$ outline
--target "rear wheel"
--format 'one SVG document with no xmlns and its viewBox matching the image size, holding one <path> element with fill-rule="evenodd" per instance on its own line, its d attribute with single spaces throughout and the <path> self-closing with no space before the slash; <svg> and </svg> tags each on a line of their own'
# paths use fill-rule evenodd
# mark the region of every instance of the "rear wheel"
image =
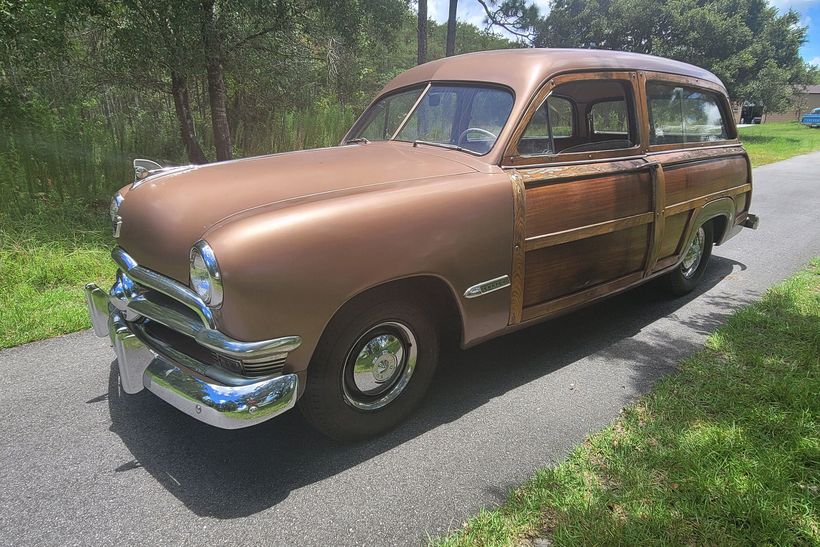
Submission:
<svg viewBox="0 0 820 547">
<path fill-rule="evenodd" d="M 377 301 L 356 303 L 340 312 L 326 329 L 308 369 L 306 390 L 298 403 L 302 413 L 313 426 L 330 437 L 347 441 L 368 438 L 389 430 L 406 418 L 421 401 L 432 379 L 437 363 L 439 348 L 438 332 L 423 305 L 387 297 Z"/>
<path fill-rule="evenodd" d="M 685 295 L 693 290 L 703 276 L 712 251 L 713 243 L 713 230 L 711 221 L 699 226 L 693 239 L 685 253 L 680 266 L 665 276 L 665 285 L 672 294 L 679 296 Z"/>
</svg>

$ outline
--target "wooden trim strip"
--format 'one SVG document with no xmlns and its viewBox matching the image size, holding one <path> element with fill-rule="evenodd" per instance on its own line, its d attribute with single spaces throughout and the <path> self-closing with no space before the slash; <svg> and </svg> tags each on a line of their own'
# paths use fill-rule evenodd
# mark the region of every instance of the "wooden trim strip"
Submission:
<svg viewBox="0 0 820 547">
<path fill-rule="evenodd" d="M 732 197 L 739 194 L 751 191 L 752 187 L 749 183 L 712 193 L 707 195 L 671 205 L 665 208 L 665 216 L 670 216 L 693 209 L 700 207 L 713 200 L 724 197 Z"/>
<path fill-rule="evenodd" d="M 514 173 L 510 176 L 513 192 L 513 243 L 511 277 L 511 294 L 509 324 L 513 325 L 521 322 L 524 294 L 525 252 L 526 208 L 524 183 L 520 175 Z"/>
<path fill-rule="evenodd" d="M 655 216 L 655 212 L 647 212 L 631 216 L 566 230 L 525 238 L 525 251 L 530 251 L 587 238 L 606 234 L 628 228 L 651 223 Z"/>
<path fill-rule="evenodd" d="M 539 168 L 528 168 L 517 171 L 521 176 L 524 183 L 527 188 L 548 184 L 614 175 L 630 174 L 647 170 L 647 164 L 644 158 L 632 158 L 629 163 L 620 160 L 616 162 L 565 165 L 561 166 L 551 166 Z"/>
<path fill-rule="evenodd" d="M 665 184 L 664 169 L 661 164 L 654 164 L 651 169 L 653 198 L 654 220 L 654 226 L 650 236 L 650 240 L 644 272 L 644 275 L 648 275 L 652 270 L 657 260 L 665 228 L 665 222 L 664 205 L 666 200 L 665 191 Z"/>
<path fill-rule="evenodd" d="M 706 162 L 721 159 L 738 155 L 746 155 L 745 151 L 740 144 L 729 144 L 708 147 L 695 150 L 687 149 L 675 149 L 664 151 L 654 151 L 646 154 L 647 158 L 654 159 L 661 162 L 666 169 L 676 166 L 697 162 Z M 668 156 L 670 159 L 661 159 Z"/>
<path fill-rule="evenodd" d="M 643 272 L 639 271 L 600 285 L 569 295 L 553 300 L 530 306 L 524 309 L 522 317 L 524 321 L 536 318 L 582 304 L 592 300 L 606 296 L 616 291 L 625 289 L 641 281 L 644 277 Z"/>
</svg>

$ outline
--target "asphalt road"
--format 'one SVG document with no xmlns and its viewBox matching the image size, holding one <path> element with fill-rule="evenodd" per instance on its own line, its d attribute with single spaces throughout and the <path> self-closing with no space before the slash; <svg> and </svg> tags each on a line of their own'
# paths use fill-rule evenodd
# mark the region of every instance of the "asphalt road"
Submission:
<svg viewBox="0 0 820 547">
<path fill-rule="evenodd" d="M 0 544 L 230 543 L 247 544 L 375 545 L 416 544 L 460 525 L 467 516 L 503 500 L 508 489 L 528 478 L 537 468 L 559 462 L 572 447 L 616 417 L 621 407 L 648 390 L 659 377 L 674 370 L 675 363 L 701 346 L 705 336 L 738 307 L 758 297 L 767 287 L 794 272 L 820 250 L 820 152 L 757 169 L 752 211 L 761 216 L 760 230 L 744 232 L 716 251 L 699 292 L 672 301 L 651 284 L 560 319 L 444 357 L 435 385 L 422 410 L 398 430 L 380 439 L 354 446 L 336 444 L 311 431 L 296 410 L 251 430 L 229 432 L 209 428 L 180 413 L 146 391 L 133 397 L 119 394 L 112 353 L 106 342 L 86 331 L 0 352 Z"/>
</svg>

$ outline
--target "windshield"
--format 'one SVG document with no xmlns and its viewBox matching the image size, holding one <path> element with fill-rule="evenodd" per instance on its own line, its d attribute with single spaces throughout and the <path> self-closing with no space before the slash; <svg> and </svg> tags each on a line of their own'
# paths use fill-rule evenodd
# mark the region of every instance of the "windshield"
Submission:
<svg viewBox="0 0 820 547">
<path fill-rule="evenodd" d="M 396 140 L 423 143 L 458 148 L 477 154 L 485 154 L 492 148 L 512 109 L 514 96 L 503 88 L 471 85 L 445 85 L 433 84 L 425 91 L 424 87 L 415 88 L 386 96 L 379 100 L 366 112 L 348 139 L 363 138 L 370 140 Z"/>
</svg>

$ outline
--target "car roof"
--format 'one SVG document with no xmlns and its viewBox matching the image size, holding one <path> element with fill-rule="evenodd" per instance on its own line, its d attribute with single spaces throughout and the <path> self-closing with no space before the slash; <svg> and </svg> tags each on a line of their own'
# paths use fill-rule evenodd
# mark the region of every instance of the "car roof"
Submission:
<svg viewBox="0 0 820 547">
<path fill-rule="evenodd" d="M 478 52 L 444 58 L 414 67 L 397 76 L 384 87 L 383 93 L 418 83 L 430 81 L 467 81 L 496 83 L 510 87 L 520 97 L 529 97 L 546 78 L 565 72 L 592 70 L 643 70 L 668 73 L 701 79 L 723 87 L 722 82 L 711 72 L 693 65 L 669 59 L 643 54 L 607 50 L 579 49 L 521 48 Z"/>
<path fill-rule="evenodd" d="M 504 146 L 511 136 L 515 123 L 521 116 L 534 95 L 546 79 L 562 73 L 585 71 L 619 71 L 642 70 L 688 77 L 718 86 L 725 91 L 723 84 L 715 75 L 704 69 L 685 63 L 655 56 L 617 51 L 586 49 L 519 48 L 478 52 L 449 57 L 419 65 L 400 74 L 388 83 L 374 101 L 386 93 L 410 86 L 427 82 L 478 82 L 498 84 L 511 88 L 515 94 L 515 100 L 509 118 L 514 123 L 507 123 L 499 135 L 495 147 L 481 159 L 497 165 L 500 161 Z"/>
</svg>

